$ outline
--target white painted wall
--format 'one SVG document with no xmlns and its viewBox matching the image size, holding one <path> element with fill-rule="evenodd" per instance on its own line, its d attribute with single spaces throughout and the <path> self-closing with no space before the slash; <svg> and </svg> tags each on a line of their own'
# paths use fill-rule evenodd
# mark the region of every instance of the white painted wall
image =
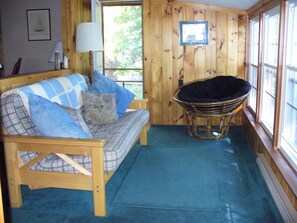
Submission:
<svg viewBox="0 0 297 223">
<path fill-rule="evenodd" d="M 5 71 L 5 75 L 10 75 L 12 70 L 13 66 L 19 57 L 23 58 L 22 64 L 20 69 L 20 73 L 29 73 L 41 71 L 52 70 L 54 69 L 54 63 L 49 63 L 48 59 L 56 43 L 62 41 L 62 28 L 61 5 L 61 0 L 1 0 L 0 3 L 1 16 L 3 39 L 4 65 Z M 50 9 L 51 31 L 51 41 L 28 41 L 27 24 L 26 9 Z"/>
</svg>

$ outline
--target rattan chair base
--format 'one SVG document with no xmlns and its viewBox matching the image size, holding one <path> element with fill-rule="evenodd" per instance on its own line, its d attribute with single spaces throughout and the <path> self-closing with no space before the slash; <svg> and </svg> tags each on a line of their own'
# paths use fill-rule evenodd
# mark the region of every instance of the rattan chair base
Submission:
<svg viewBox="0 0 297 223">
<path fill-rule="evenodd" d="M 188 134 L 192 137 L 200 139 L 209 139 L 211 140 L 218 139 L 222 138 L 226 136 L 228 132 L 232 117 L 233 117 L 234 113 L 224 114 L 225 115 L 207 116 L 200 116 L 196 114 L 191 114 L 187 112 L 186 111 L 188 123 Z M 202 125 L 197 125 L 197 121 L 195 120 L 198 118 L 203 118 L 205 121 L 205 125 L 201 126 Z M 217 119 L 220 119 L 220 123 L 219 125 L 215 125 L 213 121 Z"/>
</svg>

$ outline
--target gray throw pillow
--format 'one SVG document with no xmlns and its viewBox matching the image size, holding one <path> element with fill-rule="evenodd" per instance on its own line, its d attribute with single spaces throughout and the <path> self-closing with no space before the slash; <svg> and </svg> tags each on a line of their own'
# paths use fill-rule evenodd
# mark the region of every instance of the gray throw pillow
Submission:
<svg viewBox="0 0 297 223">
<path fill-rule="evenodd" d="M 84 109 L 84 120 L 85 120 L 87 124 L 96 125 L 100 125 L 114 123 L 118 118 L 116 107 L 116 99 L 115 94 L 96 94 L 89 92 L 84 92 L 83 90 L 82 94 Z"/>
<path fill-rule="evenodd" d="M 91 132 L 90 134 L 89 129 L 83 118 L 82 114 L 81 109 L 78 109 L 62 105 L 59 104 L 59 106 L 65 110 L 76 122 L 83 130 L 84 131 L 89 134 L 91 135 Z"/>
</svg>

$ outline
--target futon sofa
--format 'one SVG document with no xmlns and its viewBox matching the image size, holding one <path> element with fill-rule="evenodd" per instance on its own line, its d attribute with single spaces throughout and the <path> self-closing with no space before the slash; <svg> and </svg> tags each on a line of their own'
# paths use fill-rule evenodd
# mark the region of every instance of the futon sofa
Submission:
<svg viewBox="0 0 297 223">
<path fill-rule="evenodd" d="M 147 129 L 149 114 L 147 110 L 147 100 L 133 100 L 123 116 L 111 122 L 100 124 L 88 123 L 81 120 L 84 116 L 82 93 L 89 91 L 90 85 L 87 77 L 76 73 L 61 76 L 44 80 L 40 82 L 12 89 L 3 93 L 1 97 L 1 111 L 3 130 L 2 139 L 4 143 L 7 174 L 9 187 L 10 203 L 12 207 L 20 207 L 22 202 L 20 185 L 29 185 L 31 189 L 47 187 L 65 188 L 92 191 L 94 200 L 94 212 L 96 216 L 106 216 L 106 208 L 105 185 L 120 165 L 132 147 L 140 139 L 141 145 L 147 145 Z M 62 131 L 61 135 L 47 136 L 37 127 L 42 120 L 33 120 L 32 113 L 32 105 L 31 99 L 32 95 L 45 99 L 66 111 L 73 118 L 75 127 L 80 127 L 85 134 L 81 137 L 64 137 Z M 52 120 L 45 115 L 46 122 L 55 127 L 63 125 Z M 70 108 L 75 111 L 76 115 L 71 114 L 66 108 Z"/>
</svg>

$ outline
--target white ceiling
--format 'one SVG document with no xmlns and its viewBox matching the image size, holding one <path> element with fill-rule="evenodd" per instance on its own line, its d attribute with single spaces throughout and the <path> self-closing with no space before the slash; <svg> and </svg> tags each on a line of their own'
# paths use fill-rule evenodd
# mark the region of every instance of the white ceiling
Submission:
<svg viewBox="0 0 297 223">
<path fill-rule="evenodd" d="M 194 2 L 198 3 L 207 4 L 213 5 L 226 7 L 230 8 L 234 8 L 243 10 L 247 10 L 261 0 L 179 0 L 181 1 L 190 2 Z"/>
</svg>

